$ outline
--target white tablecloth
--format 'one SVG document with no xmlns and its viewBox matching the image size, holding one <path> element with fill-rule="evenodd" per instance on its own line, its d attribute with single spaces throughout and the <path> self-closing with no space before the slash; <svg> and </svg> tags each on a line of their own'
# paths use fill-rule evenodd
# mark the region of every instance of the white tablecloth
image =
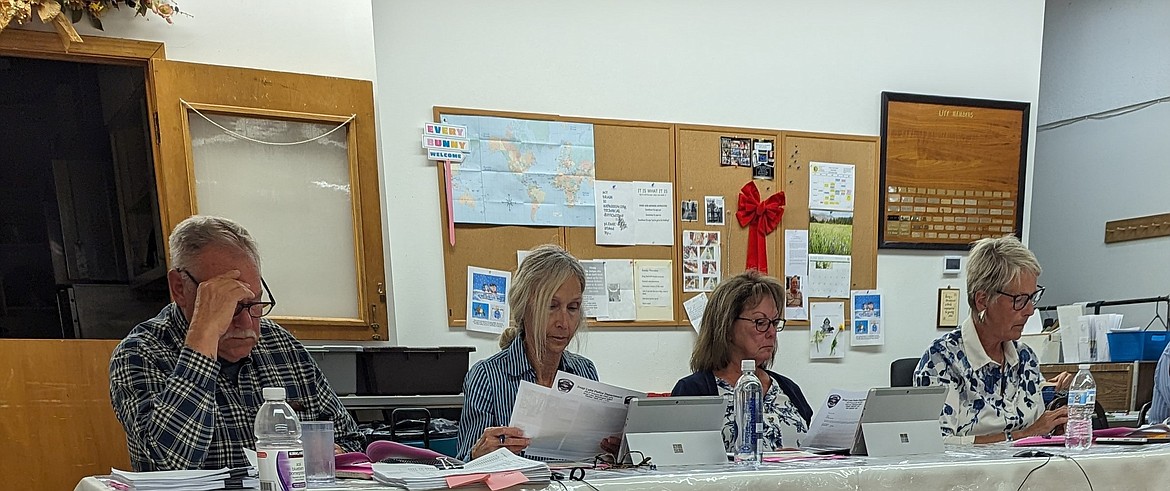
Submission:
<svg viewBox="0 0 1170 491">
<path fill-rule="evenodd" d="M 799 489 L 928 491 L 1016 490 L 1034 468 L 1023 489 L 1035 491 L 1068 491 L 1089 490 L 1090 486 L 1077 464 L 1083 468 L 1095 491 L 1117 490 L 1132 491 L 1170 489 L 1170 444 L 1139 446 L 1096 446 L 1084 452 L 1068 452 L 1062 447 L 1034 447 L 1059 456 L 1050 458 L 1026 458 L 1012 457 L 1022 449 L 999 444 L 973 447 L 947 447 L 945 454 L 896 458 L 851 457 L 837 460 L 792 461 L 780 463 L 765 463 L 757 470 L 740 469 L 733 465 L 686 468 L 677 467 L 654 470 L 586 471 L 585 482 L 567 480 L 547 486 L 549 490 L 591 491 L 609 489 L 650 490 L 718 490 Z M 78 484 L 74 491 L 110 491 L 99 478 L 87 477 Z M 336 490 L 370 489 L 381 487 L 373 481 L 344 480 Z"/>
<path fill-rule="evenodd" d="M 1076 465 L 1083 467 L 1095 491 L 1114 490 L 1170 490 L 1170 444 L 1139 446 L 1096 446 L 1084 452 L 1068 452 L 1062 447 L 1033 447 L 1059 456 L 1050 458 L 1021 458 L 1012 456 L 1023 449 L 1000 444 L 969 447 L 947 447 L 945 454 L 896 458 L 853 457 L 839 460 L 815 461 L 794 461 L 763 465 L 757 470 L 738 470 L 731 464 L 714 468 L 679 469 L 644 471 L 622 477 L 613 477 L 607 473 L 586 473 L 585 482 L 564 481 L 568 490 L 618 489 L 643 490 L 715 490 L 800 489 L 929 491 L 1016 490 L 1029 472 L 1035 469 L 1023 489 L 1037 491 L 1063 491 L 1090 490 L 1089 484 Z M 565 489 L 555 482 L 549 489 Z"/>
</svg>

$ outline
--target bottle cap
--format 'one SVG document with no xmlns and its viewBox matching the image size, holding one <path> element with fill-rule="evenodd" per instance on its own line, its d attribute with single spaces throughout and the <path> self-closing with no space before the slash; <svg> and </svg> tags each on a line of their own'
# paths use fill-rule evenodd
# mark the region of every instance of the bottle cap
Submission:
<svg viewBox="0 0 1170 491">
<path fill-rule="evenodd" d="M 264 400 L 285 400 L 286 396 L 285 388 L 281 387 L 265 387 L 262 391 Z"/>
<path fill-rule="evenodd" d="M 1090 370 L 1091 368 L 1091 364 L 1078 364 L 1078 370 Z"/>
<path fill-rule="evenodd" d="M 741 361 L 741 370 L 744 372 L 751 372 L 755 370 L 755 359 L 745 359 Z"/>
</svg>

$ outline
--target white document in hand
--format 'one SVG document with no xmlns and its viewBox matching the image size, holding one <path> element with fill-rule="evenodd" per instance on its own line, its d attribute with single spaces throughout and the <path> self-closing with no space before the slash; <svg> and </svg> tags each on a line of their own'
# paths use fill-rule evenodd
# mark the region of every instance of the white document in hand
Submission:
<svg viewBox="0 0 1170 491">
<path fill-rule="evenodd" d="M 643 393 L 594 381 L 561 371 L 556 374 L 552 389 L 525 382 L 521 384 L 509 425 L 520 428 L 531 441 L 524 453 L 528 455 L 569 460 L 588 460 L 601 453 L 600 443 L 605 437 L 621 435 L 628 407 L 627 399 L 633 397 L 646 397 Z"/>
<path fill-rule="evenodd" d="M 802 447 L 811 448 L 833 449 L 852 448 L 868 392 L 864 391 L 850 391 L 838 389 L 832 389 L 821 408 L 815 412 L 808 434 L 802 443 Z"/>
</svg>

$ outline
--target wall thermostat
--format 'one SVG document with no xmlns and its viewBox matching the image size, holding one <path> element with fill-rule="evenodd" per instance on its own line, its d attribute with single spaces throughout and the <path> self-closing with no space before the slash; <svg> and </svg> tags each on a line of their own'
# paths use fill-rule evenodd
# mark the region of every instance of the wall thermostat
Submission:
<svg viewBox="0 0 1170 491">
<path fill-rule="evenodd" d="M 961 268 L 961 256 L 944 256 L 944 264 L 943 275 L 959 275 Z"/>
</svg>

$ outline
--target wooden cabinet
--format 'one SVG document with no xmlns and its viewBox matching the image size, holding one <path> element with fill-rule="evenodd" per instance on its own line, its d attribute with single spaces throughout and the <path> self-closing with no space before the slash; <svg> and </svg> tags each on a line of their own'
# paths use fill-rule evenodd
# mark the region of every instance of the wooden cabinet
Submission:
<svg viewBox="0 0 1170 491">
<path fill-rule="evenodd" d="M 1144 404 L 1152 400 L 1154 371 L 1156 367 L 1156 361 L 1137 361 L 1118 363 L 1092 363 L 1090 371 L 1097 385 L 1097 399 L 1105 410 L 1110 412 L 1127 411 L 1136 411 Z M 1074 374 L 1077 370 L 1077 364 L 1041 364 L 1040 369 L 1045 378 L 1050 378 L 1064 371 Z"/>
</svg>

